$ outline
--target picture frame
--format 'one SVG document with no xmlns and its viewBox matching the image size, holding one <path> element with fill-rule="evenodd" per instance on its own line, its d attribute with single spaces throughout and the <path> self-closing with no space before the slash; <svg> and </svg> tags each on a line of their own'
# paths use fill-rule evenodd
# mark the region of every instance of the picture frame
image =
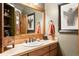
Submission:
<svg viewBox="0 0 79 59">
<path fill-rule="evenodd" d="M 61 33 L 78 33 L 78 4 L 76 3 L 71 4 L 67 3 L 62 3 L 64 4 L 61 4 L 58 6 L 59 10 L 59 14 L 58 19 L 59 17 L 59 21 L 58 28 L 59 26 L 58 31 Z"/>
<path fill-rule="evenodd" d="M 35 13 L 32 13 L 27 15 L 28 21 L 28 26 L 27 33 L 34 33 L 35 31 Z"/>
</svg>

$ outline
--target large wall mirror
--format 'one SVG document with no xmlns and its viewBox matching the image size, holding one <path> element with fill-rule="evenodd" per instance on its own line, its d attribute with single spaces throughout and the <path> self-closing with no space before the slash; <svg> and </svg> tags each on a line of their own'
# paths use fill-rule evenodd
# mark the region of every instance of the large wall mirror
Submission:
<svg viewBox="0 0 79 59">
<path fill-rule="evenodd" d="M 44 12 L 38 11 L 39 10 L 33 9 L 33 8 L 23 5 L 19 3 L 12 3 L 13 6 L 18 10 L 19 10 L 19 13 L 17 13 L 17 12 L 15 13 L 16 15 L 19 14 L 19 18 L 18 17 L 16 18 L 17 21 L 16 21 L 16 25 L 18 26 L 16 27 L 17 29 L 16 29 L 17 31 L 16 32 L 17 34 L 28 34 L 28 33 L 35 33 L 37 29 L 37 26 L 38 24 L 40 25 L 40 29 L 39 29 L 41 34 L 43 34 L 44 32 L 43 31 L 44 31 Z M 16 13 L 17 13 L 17 14 Z M 20 13 L 20 14 L 19 13 Z M 19 31 L 18 31 L 19 30 Z M 19 33 L 20 32 L 20 33 Z"/>
</svg>

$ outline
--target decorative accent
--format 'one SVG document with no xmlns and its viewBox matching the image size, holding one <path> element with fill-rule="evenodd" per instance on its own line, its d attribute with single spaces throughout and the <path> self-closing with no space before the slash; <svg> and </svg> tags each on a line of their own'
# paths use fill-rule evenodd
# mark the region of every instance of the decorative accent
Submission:
<svg viewBox="0 0 79 59">
<path fill-rule="evenodd" d="M 78 4 L 74 3 L 75 4 L 70 4 L 67 3 L 59 5 L 59 32 L 62 33 L 60 32 L 65 33 L 63 32 L 68 33 L 77 33 L 78 29 Z"/>
<path fill-rule="evenodd" d="M 28 29 L 27 33 L 34 33 L 35 31 L 35 13 L 32 13 L 28 15 Z"/>
</svg>

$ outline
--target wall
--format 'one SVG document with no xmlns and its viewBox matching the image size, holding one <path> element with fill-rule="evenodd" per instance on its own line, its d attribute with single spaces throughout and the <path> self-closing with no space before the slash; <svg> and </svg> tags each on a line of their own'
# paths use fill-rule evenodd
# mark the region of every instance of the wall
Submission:
<svg viewBox="0 0 79 59">
<path fill-rule="evenodd" d="M 49 20 L 53 19 L 55 25 L 56 31 L 56 36 L 58 39 L 59 44 L 62 55 L 67 56 L 77 55 L 77 49 L 76 51 L 77 47 L 77 34 L 63 34 L 65 33 L 61 34 L 59 33 L 58 30 L 58 4 L 54 3 L 55 4 L 51 3 L 46 3 L 45 6 L 46 20 L 46 36 L 48 31 L 48 26 Z"/>
</svg>

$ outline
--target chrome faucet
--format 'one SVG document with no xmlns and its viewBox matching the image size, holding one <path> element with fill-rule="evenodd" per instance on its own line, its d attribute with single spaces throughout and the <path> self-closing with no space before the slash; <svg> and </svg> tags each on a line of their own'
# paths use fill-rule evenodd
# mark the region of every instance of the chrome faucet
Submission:
<svg viewBox="0 0 79 59">
<path fill-rule="evenodd" d="M 26 43 L 28 43 L 36 41 L 35 38 L 28 38 L 30 39 L 26 40 Z"/>
</svg>

